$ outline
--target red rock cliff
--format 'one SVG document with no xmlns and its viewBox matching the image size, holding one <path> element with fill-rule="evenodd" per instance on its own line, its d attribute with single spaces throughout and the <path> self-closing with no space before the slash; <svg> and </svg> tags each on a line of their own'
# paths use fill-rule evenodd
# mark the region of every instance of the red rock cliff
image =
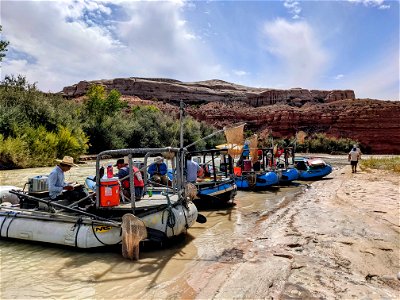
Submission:
<svg viewBox="0 0 400 300">
<path fill-rule="evenodd" d="M 242 121 L 248 123 L 248 128 L 255 132 L 271 131 L 275 137 L 294 136 L 299 129 L 308 132 L 323 132 L 330 136 L 351 138 L 357 140 L 365 146 L 369 147 L 372 153 L 391 154 L 400 154 L 400 102 L 396 101 L 364 100 L 342 100 L 323 104 L 307 104 L 300 108 L 286 105 L 274 105 L 254 108 L 235 103 L 229 105 L 220 103 L 211 103 L 204 105 L 199 109 L 188 108 L 189 113 L 199 120 L 203 120 L 219 127 Z"/>
<path fill-rule="evenodd" d="M 197 119 L 221 127 L 242 121 L 248 123 L 248 128 L 257 133 L 269 131 L 276 137 L 293 136 L 297 131 L 302 130 L 308 132 L 322 132 L 334 137 L 346 137 L 355 139 L 371 149 L 372 153 L 400 154 L 400 101 L 356 100 L 353 90 L 335 90 L 331 91 L 309 90 L 297 88 L 286 90 L 247 87 L 217 80 L 189 83 L 184 83 L 176 80 L 165 79 L 121 78 L 109 80 L 82 81 L 75 85 L 63 88 L 63 95 L 68 98 L 73 98 L 83 96 L 91 84 L 99 84 L 105 86 L 107 90 L 116 89 L 133 105 L 151 103 L 158 106 L 163 110 L 178 111 L 177 105 L 181 99 L 188 105 L 187 109 L 188 113 Z"/>
</svg>

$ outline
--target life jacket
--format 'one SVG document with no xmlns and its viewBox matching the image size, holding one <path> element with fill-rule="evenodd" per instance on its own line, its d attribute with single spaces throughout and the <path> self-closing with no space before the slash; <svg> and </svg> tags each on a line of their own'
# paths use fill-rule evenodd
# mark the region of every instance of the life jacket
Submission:
<svg viewBox="0 0 400 300">
<path fill-rule="evenodd" d="M 275 156 L 276 157 L 278 158 L 279 157 L 284 153 L 284 149 L 281 148 L 277 150 Z"/>
<path fill-rule="evenodd" d="M 137 187 L 144 187 L 144 183 L 141 172 L 140 171 L 137 167 L 133 166 L 133 170 L 134 178 L 133 176 L 134 182 L 134 186 Z M 124 189 L 128 189 L 130 188 L 129 179 L 125 179 L 127 180 L 122 181 L 122 186 Z"/>
</svg>

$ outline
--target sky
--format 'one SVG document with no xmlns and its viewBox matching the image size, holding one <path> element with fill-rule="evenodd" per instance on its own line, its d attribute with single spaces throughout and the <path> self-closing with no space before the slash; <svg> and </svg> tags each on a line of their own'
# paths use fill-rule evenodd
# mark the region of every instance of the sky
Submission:
<svg viewBox="0 0 400 300">
<path fill-rule="evenodd" d="M 252 87 L 284 89 L 297 88 L 328 90 L 341 89 L 354 89 L 357 98 L 369 98 L 387 100 L 399 100 L 399 1 L 369 0 L 315 1 L 188 1 L 184 0 L 164 1 L 101 1 L 81 0 L 37 1 L 1 0 L 0 22 L 3 27 L 1 38 L 10 42 L 0 69 L 2 80 L 7 75 L 22 75 L 44 92 L 59 92 L 64 87 L 86 80 L 92 80 L 135 77 L 168 78 L 188 82 L 217 79 Z"/>
</svg>

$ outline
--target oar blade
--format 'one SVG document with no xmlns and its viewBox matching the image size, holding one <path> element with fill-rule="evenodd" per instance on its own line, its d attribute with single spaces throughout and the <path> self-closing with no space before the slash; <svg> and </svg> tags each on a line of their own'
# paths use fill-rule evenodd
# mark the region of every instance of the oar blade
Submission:
<svg viewBox="0 0 400 300">
<path fill-rule="evenodd" d="M 147 238 L 147 230 L 145 225 L 143 221 L 132 214 L 125 214 L 122 218 L 122 254 L 124 258 L 128 258 L 132 260 L 139 260 L 139 244 L 143 239 Z"/>
</svg>

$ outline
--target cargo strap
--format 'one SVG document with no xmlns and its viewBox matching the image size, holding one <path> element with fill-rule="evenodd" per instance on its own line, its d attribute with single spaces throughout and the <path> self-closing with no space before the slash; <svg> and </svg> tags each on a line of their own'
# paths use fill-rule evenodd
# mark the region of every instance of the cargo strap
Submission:
<svg viewBox="0 0 400 300">
<path fill-rule="evenodd" d="M 81 226 L 83 223 L 82 217 L 79 217 L 79 218 L 73 228 L 74 228 L 78 227 L 77 228 L 75 236 L 75 247 L 78 248 L 79 248 L 78 245 L 78 236 Z"/>
<path fill-rule="evenodd" d="M 6 237 L 8 237 L 8 234 L 10 226 L 12 222 L 15 218 L 20 212 L 9 211 L 4 218 L 0 228 L 0 237 L 1 235 L 1 231 L 2 233 L 3 226 L 8 217 L 10 217 L 11 215 L 12 218 L 9 223 L 7 227 L 6 234 L 5 238 Z"/>
</svg>

